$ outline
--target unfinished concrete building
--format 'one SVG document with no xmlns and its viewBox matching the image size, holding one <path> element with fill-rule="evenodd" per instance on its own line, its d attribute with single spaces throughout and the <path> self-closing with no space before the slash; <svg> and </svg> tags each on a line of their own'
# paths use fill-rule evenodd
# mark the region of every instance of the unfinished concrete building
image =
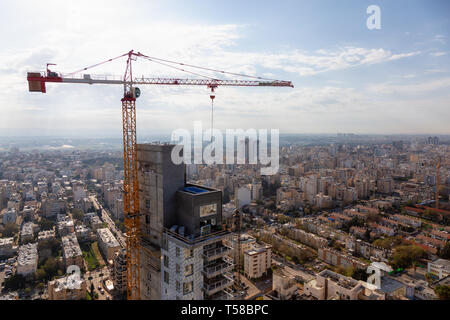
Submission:
<svg viewBox="0 0 450 320">
<path fill-rule="evenodd" d="M 203 299 L 208 298 L 219 299 L 232 297 L 226 290 L 233 284 L 232 276 L 227 273 L 232 269 L 232 262 L 226 257 L 232 249 L 222 244 L 231 234 L 222 228 L 222 193 L 218 190 L 186 184 L 184 164 L 175 165 L 170 157 L 174 145 L 162 144 L 137 144 L 139 181 L 142 244 L 141 257 L 141 299 Z"/>
</svg>

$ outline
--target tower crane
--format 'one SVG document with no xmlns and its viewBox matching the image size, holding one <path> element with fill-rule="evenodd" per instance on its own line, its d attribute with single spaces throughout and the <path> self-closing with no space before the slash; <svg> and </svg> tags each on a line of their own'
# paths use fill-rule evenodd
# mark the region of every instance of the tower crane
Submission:
<svg viewBox="0 0 450 320">
<path fill-rule="evenodd" d="M 47 64 L 45 72 L 28 72 L 27 78 L 30 92 L 37 92 L 46 93 L 46 83 L 103 84 L 110 84 L 123 85 L 122 110 L 124 167 L 124 179 L 123 183 L 124 197 L 124 222 L 126 230 L 126 257 L 127 279 L 127 298 L 133 300 L 140 300 L 140 248 L 144 248 L 140 243 L 140 223 L 138 186 L 136 122 L 136 100 L 140 95 L 140 89 L 134 85 L 180 85 L 205 86 L 211 90 L 210 97 L 213 104 L 215 96 L 215 89 L 220 86 L 271 87 L 293 87 L 292 81 L 283 81 L 229 72 L 148 56 L 133 50 L 129 52 L 68 74 L 59 73 L 50 70 L 49 66 L 54 64 Z M 183 78 L 137 77 L 133 76 L 132 63 L 138 59 L 144 59 L 171 68 L 200 77 L 191 79 Z M 83 72 L 111 61 L 127 57 L 125 72 L 122 77 L 106 76 L 94 76 Z M 187 68 L 254 79 L 256 80 L 236 80 L 218 79 L 195 72 Z"/>
</svg>

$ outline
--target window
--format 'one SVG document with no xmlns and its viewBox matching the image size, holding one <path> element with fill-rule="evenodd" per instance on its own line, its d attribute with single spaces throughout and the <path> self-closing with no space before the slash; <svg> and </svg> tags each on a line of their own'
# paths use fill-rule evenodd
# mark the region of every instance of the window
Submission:
<svg viewBox="0 0 450 320">
<path fill-rule="evenodd" d="M 169 273 L 166 271 L 164 271 L 164 282 L 167 284 L 169 284 Z"/>
<path fill-rule="evenodd" d="M 169 266 L 169 257 L 165 255 L 164 256 L 164 266 L 168 268 Z"/>
<path fill-rule="evenodd" d="M 185 258 L 188 258 L 193 257 L 194 251 L 191 249 L 185 249 L 184 254 L 185 254 Z"/>
<path fill-rule="evenodd" d="M 176 247 L 176 257 L 180 257 L 181 251 L 179 247 Z"/>
<path fill-rule="evenodd" d="M 186 265 L 185 268 L 185 276 L 189 276 L 193 274 L 193 264 L 189 264 L 191 265 Z"/>
<path fill-rule="evenodd" d="M 217 204 L 215 203 L 213 204 L 211 204 L 200 206 L 200 217 L 203 217 L 216 214 L 217 212 Z"/>
<path fill-rule="evenodd" d="M 181 285 L 179 281 L 176 281 L 176 291 L 179 292 L 180 292 L 181 288 Z"/>
<path fill-rule="evenodd" d="M 185 283 L 183 285 L 183 294 L 187 294 L 193 291 L 193 281 Z"/>
<path fill-rule="evenodd" d="M 146 224 L 149 224 L 150 222 L 150 216 L 149 215 L 145 215 L 145 220 Z"/>
<path fill-rule="evenodd" d="M 145 201 L 146 208 L 149 209 L 150 209 L 150 201 L 151 200 L 147 199 Z"/>
<path fill-rule="evenodd" d="M 180 265 L 178 264 L 176 264 L 176 273 L 179 274 L 180 272 Z"/>
</svg>

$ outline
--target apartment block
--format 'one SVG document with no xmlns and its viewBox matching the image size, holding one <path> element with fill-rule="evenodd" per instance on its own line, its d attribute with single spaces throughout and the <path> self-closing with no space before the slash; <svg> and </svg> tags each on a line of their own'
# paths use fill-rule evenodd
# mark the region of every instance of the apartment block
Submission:
<svg viewBox="0 0 450 320">
<path fill-rule="evenodd" d="M 244 253 L 244 274 L 249 278 L 259 278 L 266 274 L 271 267 L 272 257 L 272 246 L 268 244 L 257 244 L 251 249 L 245 252 Z"/>
<path fill-rule="evenodd" d="M 39 232 L 38 235 L 38 242 L 45 241 L 53 239 L 55 239 L 55 230 L 53 229 L 51 230 L 44 230 Z"/>
<path fill-rule="evenodd" d="M 305 284 L 304 289 L 305 294 L 312 296 L 319 300 L 384 300 L 385 296 L 382 292 L 374 288 L 371 290 L 365 286 L 365 285 L 362 281 L 358 281 L 352 278 L 341 275 L 330 270 L 323 270 L 312 280 Z"/>
<path fill-rule="evenodd" d="M 103 228 L 101 229 L 97 229 L 97 233 L 98 243 L 100 249 L 107 261 L 113 260 L 115 254 L 121 247 L 119 243 L 108 228 Z"/>
<path fill-rule="evenodd" d="M 444 259 L 438 259 L 432 262 L 428 262 L 428 266 L 427 267 L 428 273 L 431 273 L 437 276 L 439 280 L 444 278 L 448 276 L 450 273 L 450 260 Z"/>
<path fill-rule="evenodd" d="M 30 244 L 23 245 L 19 247 L 19 251 L 18 255 L 16 272 L 21 275 L 26 276 L 33 274 L 36 272 L 38 264 L 38 256 L 37 243 L 28 243 Z"/>
<path fill-rule="evenodd" d="M 272 282 L 272 288 L 275 293 L 276 291 L 276 296 L 281 300 L 288 300 L 292 298 L 296 293 L 298 289 L 294 276 L 286 271 L 284 268 L 278 268 L 273 271 Z"/>
<path fill-rule="evenodd" d="M 63 260 L 65 264 L 66 268 L 71 265 L 76 265 L 82 268 L 83 266 L 83 259 L 82 252 L 76 237 L 75 233 L 72 233 L 62 237 L 62 242 Z"/>
<path fill-rule="evenodd" d="M 81 300 L 85 298 L 86 294 L 86 281 L 76 274 L 72 274 L 61 278 L 53 280 L 48 282 L 48 300 Z"/>
<path fill-rule="evenodd" d="M 324 261 L 329 264 L 336 266 L 341 266 L 345 268 L 349 268 L 350 267 L 354 269 L 367 269 L 367 265 L 359 260 L 348 255 L 337 251 L 333 249 L 329 248 L 318 248 L 318 258 Z"/>
<path fill-rule="evenodd" d="M 228 255 L 232 250 L 223 244 L 232 233 L 222 228 L 222 192 L 218 190 L 202 186 L 187 184 L 185 180 L 185 164 L 174 164 L 171 159 L 171 152 L 175 145 L 161 144 L 143 144 L 137 146 L 138 156 L 138 169 L 140 188 L 140 203 L 142 244 L 146 248 L 141 251 L 141 259 L 147 263 L 141 264 L 141 299 L 178 299 L 182 300 L 199 299 L 227 299 L 232 296 L 226 291 L 234 283 L 230 273 L 233 267 Z"/>
<path fill-rule="evenodd" d="M 126 252 L 124 248 L 117 251 L 114 256 L 112 270 L 111 274 L 115 289 L 117 293 L 122 294 L 126 292 L 127 284 L 127 278 L 126 280 L 127 275 L 126 268 Z"/>
<path fill-rule="evenodd" d="M 12 237 L 8 238 L 0 238 L 0 257 L 8 257 L 8 258 L 12 256 L 17 252 L 18 248 L 18 247 L 14 245 L 14 238 Z"/>
</svg>

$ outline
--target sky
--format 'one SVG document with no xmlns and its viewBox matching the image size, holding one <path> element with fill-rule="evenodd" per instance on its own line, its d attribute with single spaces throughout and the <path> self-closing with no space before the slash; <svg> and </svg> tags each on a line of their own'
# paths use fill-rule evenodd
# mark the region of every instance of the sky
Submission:
<svg viewBox="0 0 450 320">
<path fill-rule="evenodd" d="M 0 92 L 0 136 L 54 136 L 121 137 L 121 101 L 124 89 L 119 85 L 47 84 L 47 94 L 28 92 L 26 77 L 27 71 L 44 71 L 47 63 L 56 63 L 53 70 L 68 73 L 122 54 L 132 49 L 151 56 L 238 73 L 292 81 L 295 88 L 217 88 L 214 109 L 214 127 L 223 130 L 229 128 L 279 129 L 281 133 L 430 134 L 450 134 L 450 1 L 389 0 L 291 1 L 121 1 L 43 1 L 1 0 L 0 5 Z M 172 87 L 141 85 L 141 96 L 136 101 L 138 136 L 155 133 L 169 133 L 178 128 L 193 130 L 193 121 L 202 121 L 205 129 L 211 124 L 211 103 L 207 87 Z M 147 61 L 137 61 L 133 65 L 134 74 L 140 76 L 194 78 L 198 77 Z M 90 74 L 124 75 L 125 58 L 90 70 Z M 382 28 L 369 30 L 366 23 L 370 15 L 366 11 L 370 5 L 380 6 Z M 200 72 L 208 76 L 231 79 L 220 74 Z"/>
</svg>

